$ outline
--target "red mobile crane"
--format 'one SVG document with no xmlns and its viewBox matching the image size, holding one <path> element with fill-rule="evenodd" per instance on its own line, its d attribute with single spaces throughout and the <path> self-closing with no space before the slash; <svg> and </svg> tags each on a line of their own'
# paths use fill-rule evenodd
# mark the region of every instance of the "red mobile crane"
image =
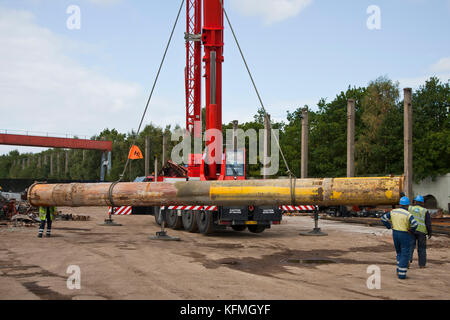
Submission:
<svg viewBox="0 0 450 320">
<path fill-rule="evenodd" d="M 186 97 L 186 130 L 195 139 L 202 139 L 201 88 L 202 66 L 204 66 L 206 114 L 205 150 L 203 154 L 190 153 L 186 175 L 164 174 L 168 172 L 182 172 L 179 170 L 167 170 L 163 169 L 163 175 L 157 176 L 157 181 L 202 180 L 245 180 L 245 150 L 238 150 L 236 145 L 232 150 L 223 150 L 222 133 L 222 72 L 224 37 L 224 11 L 220 0 L 186 0 L 186 64 L 185 75 Z M 279 224 L 282 218 L 281 208 L 256 207 L 250 204 L 245 207 L 195 206 L 173 206 L 157 208 L 153 208 L 156 222 L 161 225 L 162 219 L 161 210 L 165 210 L 167 227 L 175 229 L 184 229 L 191 232 L 210 233 L 217 229 L 222 229 L 228 226 L 237 231 L 244 231 L 247 227 L 250 232 L 258 233 L 262 232 L 273 224 Z M 169 161 L 169 165 L 173 169 L 174 164 Z M 204 54 L 202 59 L 202 46 L 204 50 Z"/>
</svg>

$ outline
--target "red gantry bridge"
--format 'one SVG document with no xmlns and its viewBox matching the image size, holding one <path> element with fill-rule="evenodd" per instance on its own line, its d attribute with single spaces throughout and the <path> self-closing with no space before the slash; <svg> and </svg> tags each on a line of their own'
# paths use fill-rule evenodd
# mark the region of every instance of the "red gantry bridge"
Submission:
<svg viewBox="0 0 450 320">
<path fill-rule="evenodd" d="M 74 149 L 99 150 L 102 151 L 112 151 L 112 141 L 100 141 L 83 139 L 69 138 L 50 137 L 42 136 L 24 135 L 10 134 L 0 134 L 0 144 L 5 145 L 30 146 L 35 147 L 63 148 Z"/>
<path fill-rule="evenodd" d="M 0 133 L 0 145 L 30 146 L 33 147 L 61 148 L 70 149 L 95 150 L 102 151 L 101 174 L 101 180 L 104 181 L 105 169 L 110 170 L 111 166 L 111 161 L 112 141 L 108 141 L 100 140 L 102 141 L 75 138 L 51 137 L 48 136 L 30 135 L 28 131 L 22 131 L 27 134 L 14 134 L 6 133 L 9 130 L 3 130 L 5 133 Z"/>
</svg>

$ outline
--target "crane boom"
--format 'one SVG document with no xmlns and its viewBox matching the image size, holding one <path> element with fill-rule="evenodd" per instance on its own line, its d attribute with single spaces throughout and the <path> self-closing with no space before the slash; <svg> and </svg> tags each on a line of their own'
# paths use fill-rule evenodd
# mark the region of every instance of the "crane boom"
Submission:
<svg viewBox="0 0 450 320">
<path fill-rule="evenodd" d="M 186 101 L 186 128 L 189 133 L 194 135 L 196 138 L 201 137 L 201 59 L 202 49 L 201 44 L 202 20 L 202 0 L 187 0 L 186 3 L 187 6 L 186 11 L 186 32 L 185 36 L 186 42 L 186 67 L 185 71 Z"/>
</svg>

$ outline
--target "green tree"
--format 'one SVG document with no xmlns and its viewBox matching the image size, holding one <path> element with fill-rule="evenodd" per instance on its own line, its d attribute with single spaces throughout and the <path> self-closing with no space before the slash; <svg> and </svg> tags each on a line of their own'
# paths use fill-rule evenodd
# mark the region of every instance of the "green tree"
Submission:
<svg viewBox="0 0 450 320">
<path fill-rule="evenodd" d="M 355 149 L 357 158 L 356 165 L 356 171 L 358 175 L 373 175 L 394 173 L 397 171 L 402 160 L 401 155 L 401 149 L 398 142 L 403 141 L 399 134 L 403 128 L 401 117 L 402 111 L 399 102 L 399 84 L 393 82 L 385 77 L 381 77 L 370 83 L 362 102 L 362 109 L 361 120 L 362 130 L 357 138 Z"/>
<path fill-rule="evenodd" d="M 443 84 L 438 78 L 432 77 L 413 94 L 413 116 L 414 122 L 413 131 L 414 177 L 416 181 L 430 176 L 434 178 L 439 175 L 445 174 L 450 172 L 450 120 L 449 116 L 450 102 L 450 80 Z"/>
<path fill-rule="evenodd" d="M 347 137 L 347 105 L 349 99 L 355 99 L 355 135 L 358 136 L 361 131 L 361 104 L 366 92 L 366 88 L 351 87 L 337 95 L 333 101 L 327 103 L 325 99 L 321 99 L 318 104 L 319 111 L 315 112 L 310 112 L 309 166 L 308 170 L 311 177 L 341 177 L 346 176 L 346 159 Z M 301 150 L 299 145 L 298 150 Z"/>
</svg>

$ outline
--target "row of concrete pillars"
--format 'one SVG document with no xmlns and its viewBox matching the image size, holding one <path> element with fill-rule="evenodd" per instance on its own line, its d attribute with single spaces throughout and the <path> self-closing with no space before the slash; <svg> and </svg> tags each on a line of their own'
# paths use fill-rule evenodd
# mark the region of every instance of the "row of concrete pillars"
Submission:
<svg viewBox="0 0 450 320">
<path fill-rule="evenodd" d="M 50 153 L 50 155 L 45 154 L 37 156 L 36 168 L 40 168 L 49 164 L 50 168 L 50 176 L 61 173 L 61 153 Z M 100 177 L 101 182 L 105 180 L 105 174 L 110 173 L 111 167 L 111 152 L 105 151 L 102 154 Z M 29 158 L 18 159 L 13 162 L 13 167 L 21 166 L 22 170 L 26 168 L 31 166 L 32 158 L 36 160 L 36 156 L 28 157 Z M 64 150 L 64 173 L 67 174 L 69 173 L 69 150 Z M 86 158 L 86 150 L 82 150 L 82 161 L 84 162 Z"/>
<path fill-rule="evenodd" d="M 24 169 L 31 166 L 34 161 L 38 169 L 44 166 L 50 165 L 50 175 L 57 173 L 58 175 L 61 171 L 61 153 L 52 153 L 49 155 L 45 154 L 21 159 L 18 159 L 13 162 L 14 167 L 20 166 L 23 170 Z M 64 150 L 64 172 L 67 174 L 69 171 L 69 150 Z M 86 150 L 82 150 L 83 160 L 85 162 L 86 154 Z"/>
<path fill-rule="evenodd" d="M 413 124 L 412 109 L 412 88 L 404 88 L 404 166 L 405 184 L 404 189 L 407 196 L 412 198 L 413 158 L 412 133 Z M 349 99 L 347 106 L 347 177 L 355 177 L 355 99 Z M 302 122 L 301 145 L 301 178 L 308 178 L 308 153 L 309 131 L 309 112 L 307 107 L 302 109 Z M 270 115 L 266 114 L 264 122 L 265 133 L 264 134 L 264 157 L 269 157 L 270 143 L 271 136 L 270 131 Z M 264 173 L 264 180 L 269 177 Z"/>
<path fill-rule="evenodd" d="M 21 166 L 22 170 L 32 165 L 32 161 L 36 161 L 36 168 L 40 168 L 47 165 L 49 162 L 50 166 L 50 174 L 54 174 L 56 168 L 56 174 L 61 172 L 61 153 L 52 154 L 40 156 L 34 157 L 36 156 L 20 159 L 18 159 L 13 162 L 13 166 Z M 64 168 L 64 172 L 68 174 L 69 168 L 69 153 L 67 149 L 65 152 Z M 83 152 L 83 160 L 85 158 Z M 55 160 L 56 157 L 56 162 Z"/>
</svg>

